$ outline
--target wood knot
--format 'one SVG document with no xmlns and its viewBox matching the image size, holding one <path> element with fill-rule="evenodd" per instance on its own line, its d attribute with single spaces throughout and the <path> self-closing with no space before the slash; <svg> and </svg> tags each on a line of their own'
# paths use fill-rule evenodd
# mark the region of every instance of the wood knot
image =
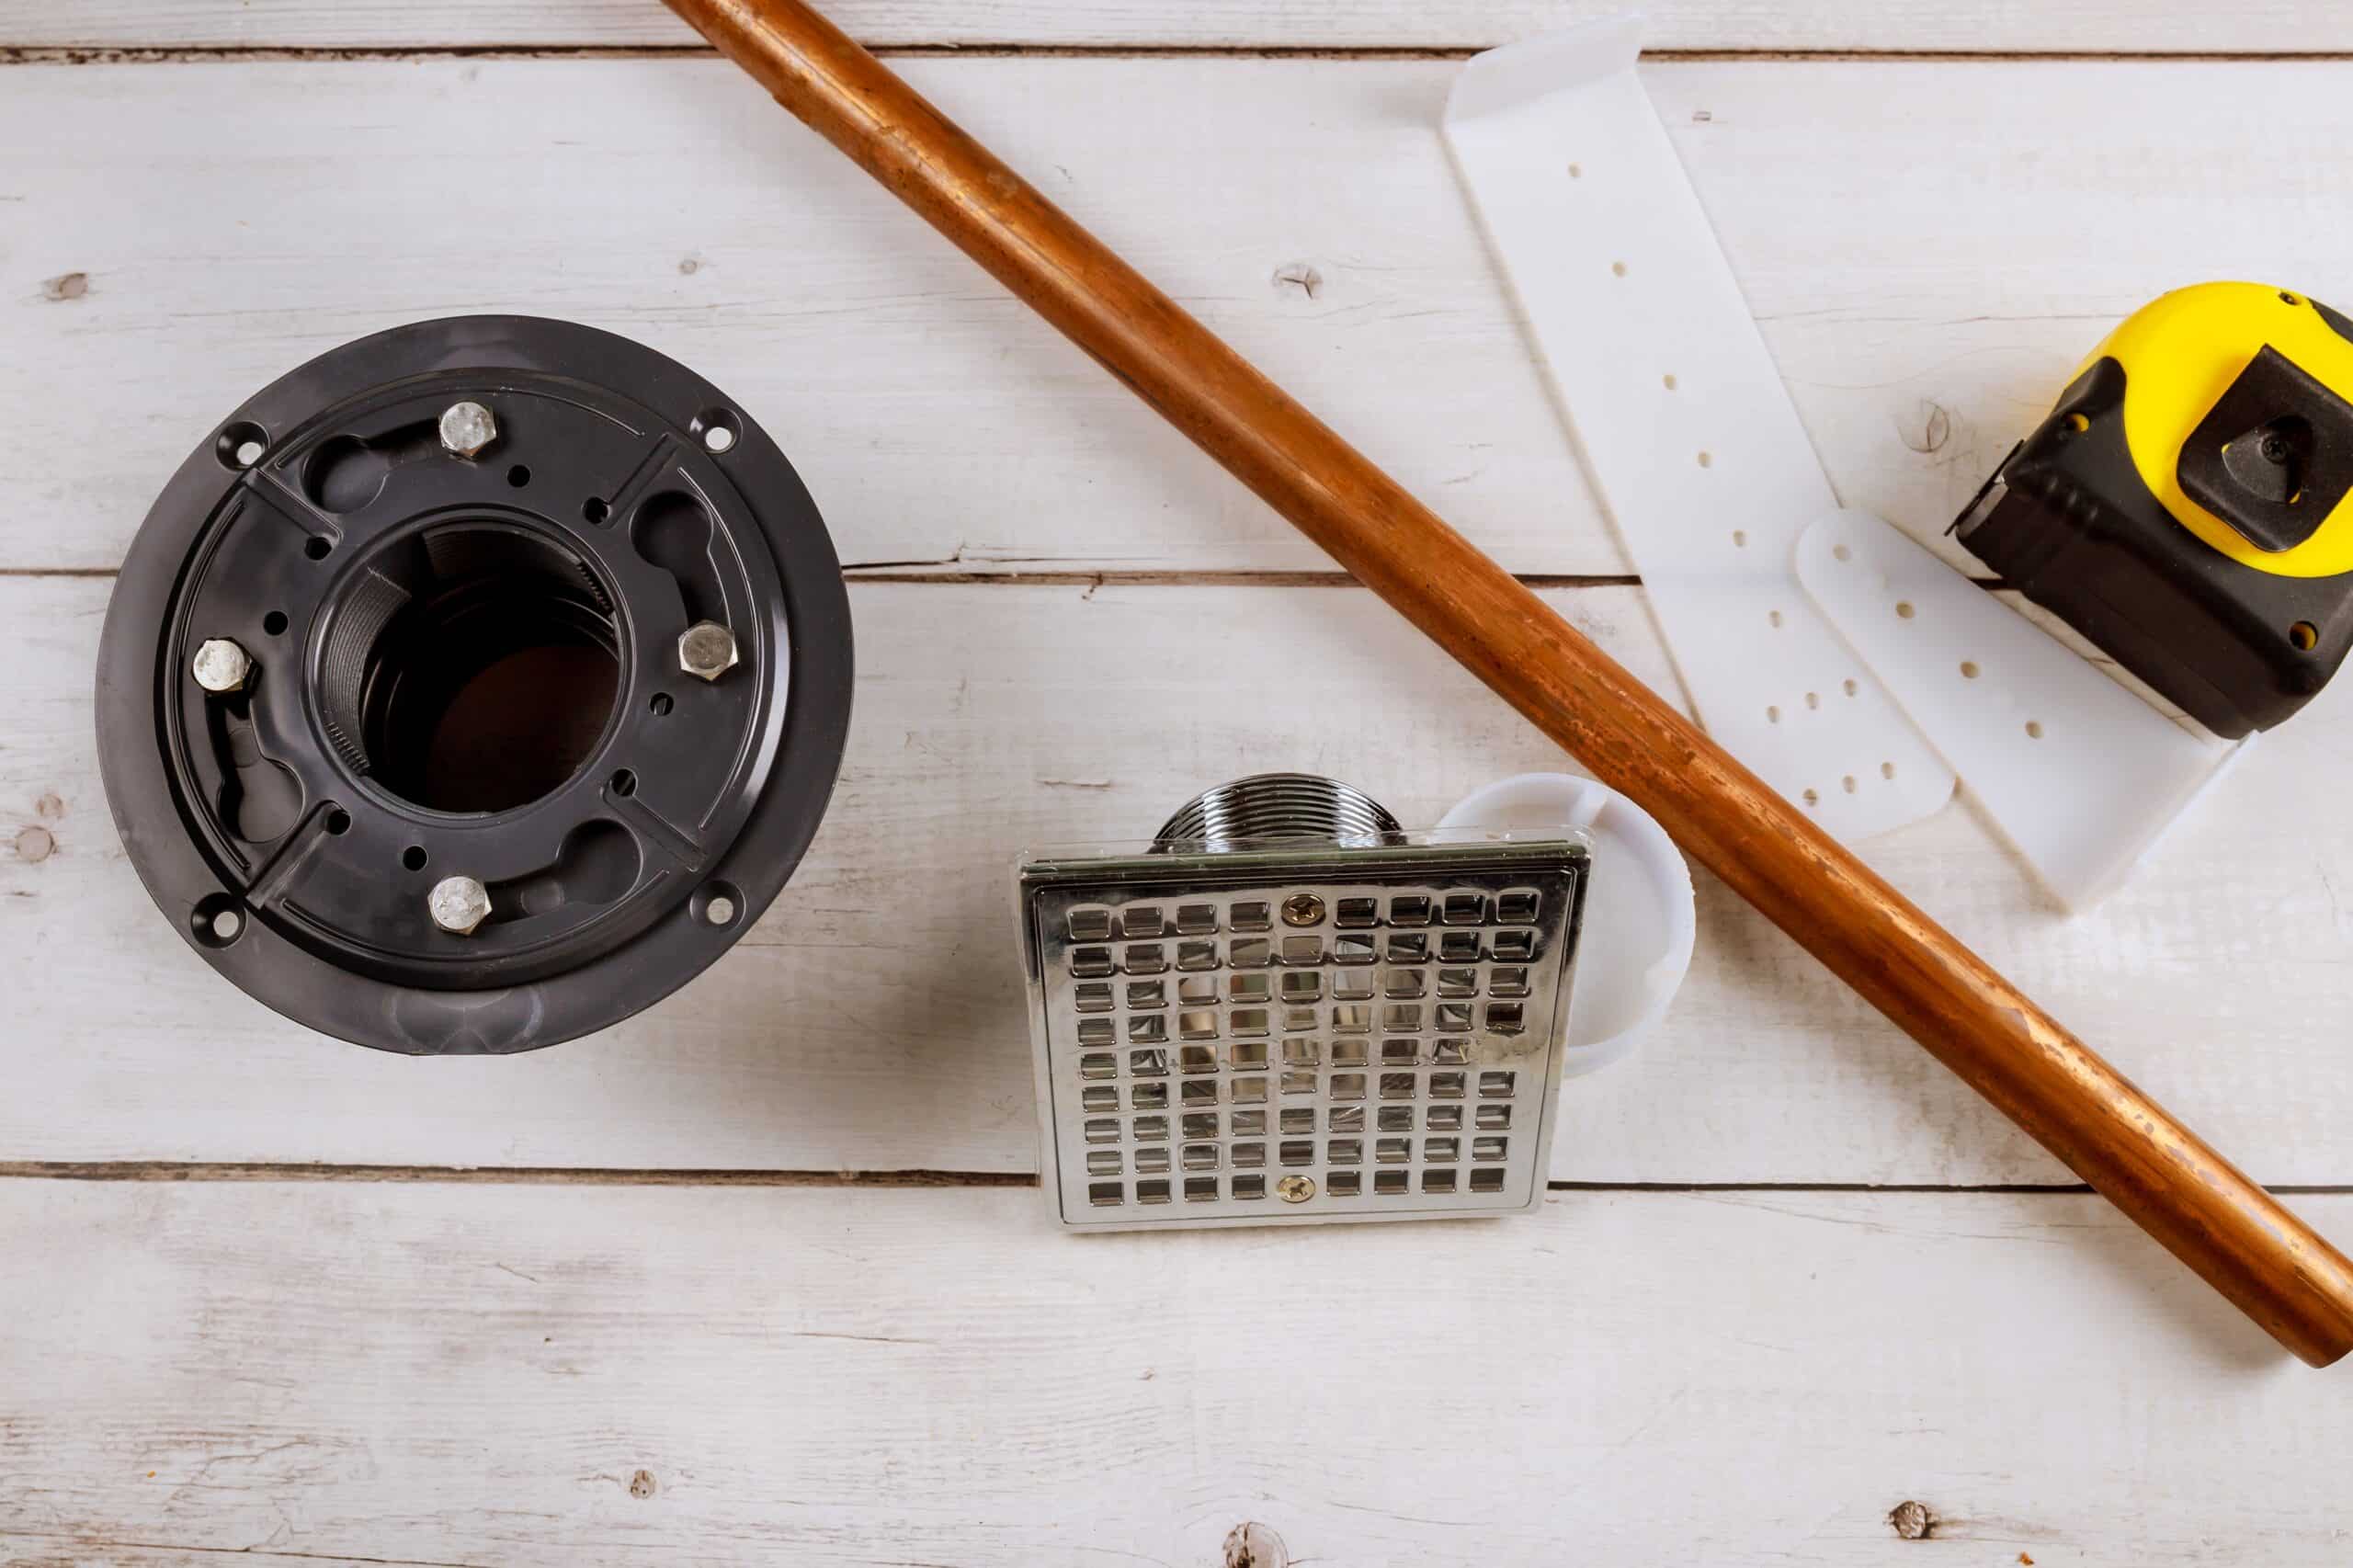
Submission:
<svg viewBox="0 0 2353 1568">
<path fill-rule="evenodd" d="M 1267 1526 L 1254 1521 L 1246 1521 L 1233 1528 L 1223 1542 L 1222 1568 L 1287 1568 L 1290 1561 L 1284 1544 L 1279 1535 Z"/>
<path fill-rule="evenodd" d="M 1896 1536 L 1903 1540 L 1915 1540 L 1928 1539 L 1932 1534 L 1938 1522 L 1936 1516 L 1927 1506 L 1917 1501 L 1907 1499 L 1898 1504 L 1886 1517 Z"/>
<path fill-rule="evenodd" d="M 640 1468 L 631 1476 L 628 1484 L 628 1491 L 632 1497 L 642 1500 L 654 1496 L 657 1489 L 656 1480 L 649 1471 Z"/>
<path fill-rule="evenodd" d="M 46 279 L 41 286 L 42 296 L 48 301 L 63 302 L 82 299 L 88 292 L 88 275 L 83 271 L 73 271 Z"/>
<path fill-rule="evenodd" d="M 1929 455 L 1938 452 L 1949 443 L 1952 433 L 1952 417 L 1948 410 L 1933 400 L 1922 400 L 1915 413 L 1918 423 L 1916 432 L 1910 426 L 1902 427 L 1902 436 L 1907 448 L 1919 454 Z"/>
<path fill-rule="evenodd" d="M 1294 262 L 1277 268 L 1272 280 L 1279 293 L 1292 289 L 1311 300 L 1318 299 L 1325 283 L 1320 272 L 1312 263 Z"/>
<path fill-rule="evenodd" d="M 19 858 L 30 863 L 38 863 L 49 858 L 55 849 L 54 836 L 47 828 L 38 825 L 29 825 L 21 829 L 17 835 L 14 841 L 15 851 Z"/>
</svg>

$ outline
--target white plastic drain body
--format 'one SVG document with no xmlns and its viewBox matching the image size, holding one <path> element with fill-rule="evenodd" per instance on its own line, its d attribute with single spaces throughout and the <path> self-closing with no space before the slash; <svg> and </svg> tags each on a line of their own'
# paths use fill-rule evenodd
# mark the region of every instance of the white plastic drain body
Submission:
<svg viewBox="0 0 2353 1568">
<path fill-rule="evenodd" d="M 1438 823 L 1439 830 L 1479 830 L 1509 836 L 1540 835 L 1569 827 L 1590 835 L 1601 873 L 1588 890 L 1579 945 L 1579 964 L 1563 1047 L 1564 1078 L 1590 1073 L 1620 1060 L 1656 1030 L 1688 971 L 1696 936 L 1695 895 L 1688 867 L 1665 830 L 1629 799 L 1592 779 L 1557 772 L 1518 775 L 1482 787 L 1455 805 Z"/>
<path fill-rule="evenodd" d="M 1879 676 L 2055 897 L 2073 911 L 2086 908 L 2120 885 L 2134 864 L 2245 748 L 2184 729 L 1899 531 L 1864 514 L 1836 512 L 1806 529 L 1796 556 L 1798 574 L 1813 599 Z"/>
<path fill-rule="evenodd" d="M 1933 814 L 1950 799 L 1955 778 L 1806 597 L 1792 565 L 1800 532 L 1837 503 L 1695 194 L 1635 74 L 1639 23 L 1616 17 L 1478 55 L 1465 66 L 1446 108 L 1445 134 L 1488 236 L 1514 288 L 1588 468 L 1616 523 L 1698 715 L 1715 740 L 1840 838 L 1856 839 Z"/>
</svg>

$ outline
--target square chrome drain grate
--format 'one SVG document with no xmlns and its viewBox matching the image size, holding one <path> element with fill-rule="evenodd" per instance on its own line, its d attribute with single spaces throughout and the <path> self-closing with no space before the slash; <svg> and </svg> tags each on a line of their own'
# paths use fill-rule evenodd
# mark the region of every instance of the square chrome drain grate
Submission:
<svg viewBox="0 0 2353 1568">
<path fill-rule="evenodd" d="M 1064 1224 L 1085 1228 L 1435 1217 L 1528 1210 L 1543 1193 L 1571 968 L 1589 859 L 1576 835 L 1518 842 L 1401 833 L 1381 812 L 1377 825 L 1299 808 L 1299 797 L 1347 788 L 1291 775 L 1213 790 L 1261 792 L 1260 809 L 1210 821 L 1182 812 L 1151 846 L 1083 855 L 1030 857 L 1020 874 L 1043 1137 L 1044 1182 Z M 1292 796 L 1278 813 L 1264 810 L 1263 794 L 1279 784 Z"/>
</svg>

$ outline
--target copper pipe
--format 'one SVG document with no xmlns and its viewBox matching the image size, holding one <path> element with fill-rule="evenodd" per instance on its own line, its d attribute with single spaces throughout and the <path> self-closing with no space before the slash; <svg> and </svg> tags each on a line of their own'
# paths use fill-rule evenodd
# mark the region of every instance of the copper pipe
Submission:
<svg viewBox="0 0 2353 1568">
<path fill-rule="evenodd" d="M 1678 843 L 2291 1351 L 2315 1366 L 2331 1363 L 2353 1346 L 2353 1268 L 2344 1256 L 1518 583 L 936 109 L 869 52 L 799 0 L 667 0 L 673 8 L 794 113 L 876 177 L 1586 766 L 1654 814 Z"/>
</svg>

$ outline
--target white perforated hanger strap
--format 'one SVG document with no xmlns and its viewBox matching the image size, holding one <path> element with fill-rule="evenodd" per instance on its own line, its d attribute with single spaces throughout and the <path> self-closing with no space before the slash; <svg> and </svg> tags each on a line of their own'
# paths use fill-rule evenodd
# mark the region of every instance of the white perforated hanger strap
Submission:
<svg viewBox="0 0 2353 1568">
<path fill-rule="evenodd" d="M 2080 911 L 2108 894 L 2243 749 L 2178 725 L 1895 528 L 1862 513 L 1834 513 L 1811 524 L 1798 545 L 1797 570 L 1810 596 L 1875 672 L 2061 903 Z"/>
<path fill-rule="evenodd" d="M 1853 840 L 1932 814 L 1949 800 L 1954 778 L 1803 594 L 1792 566 L 1799 533 L 1836 502 L 1696 196 L 1634 72 L 1639 25 L 1616 18 L 1479 55 L 1468 63 L 1450 97 L 1444 129 L 1459 169 L 1513 287 L 1587 466 L 1644 585 L 1655 619 L 1701 722 L 1721 744 L 1841 838 Z"/>
</svg>

